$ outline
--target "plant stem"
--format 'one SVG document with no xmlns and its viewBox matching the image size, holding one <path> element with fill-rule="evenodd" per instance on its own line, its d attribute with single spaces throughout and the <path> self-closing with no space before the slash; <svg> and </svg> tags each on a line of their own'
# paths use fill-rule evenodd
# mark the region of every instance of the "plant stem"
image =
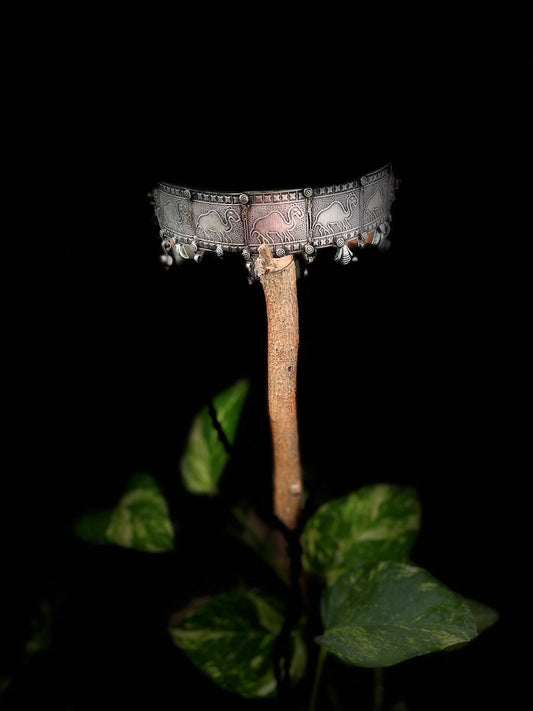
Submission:
<svg viewBox="0 0 533 711">
<path fill-rule="evenodd" d="M 245 512 L 237 507 L 233 507 L 231 514 L 238 525 L 230 527 L 229 532 L 244 545 L 252 549 L 273 571 L 285 585 L 289 584 L 288 574 L 278 562 L 275 555 L 261 536 L 256 531 L 249 521 Z"/>
<path fill-rule="evenodd" d="M 383 707 L 384 697 L 384 675 L 383 668 L 374 668 L 374 682 L 373 705 L 373 711 L 382 711 Z"/>
<path fill-rule="evenodd" d="M 319 691 L 321 681 L 324 665 L 327 655 L 327 650 L 323 647 L 321 647 L 320 650 L 316 668 L 312 691 L 310 704 L 309 711 L 316 711 L 317 708 Z"/>
<path fill-rule="evenodd" d="M 274 456 L 274 514 L 291 532 L 297 529 L 302 508 L 303 492 L 296 403 L 297 364 L 299 337 L 298 304 L 294 258 L 291 254 L 275 260 L 268 245 L 260 245 L 255 271 L 261 282 L 265 294 L 268 328 L 268 397 Z"/>
</svg>

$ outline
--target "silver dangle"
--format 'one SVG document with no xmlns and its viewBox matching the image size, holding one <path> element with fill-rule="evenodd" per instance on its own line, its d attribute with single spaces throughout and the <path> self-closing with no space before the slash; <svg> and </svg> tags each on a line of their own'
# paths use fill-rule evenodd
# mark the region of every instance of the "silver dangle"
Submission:
<svg viewBox="0 0 533 711">
<path fill-rule="evenodd" d="M 256 276 L 254 266 L 254 261 L 252 255 L 248 249 L 242 249 L 242 255 L 245 261 L 245 266 L 247 270 L 248 274 L 248 282 L 250 285 L 253 284 L 257 277 Z"/>
<path fill-rule="evenodd" d="M 358 230 L 356 236 L 358 247 L 360 248 L 364 248 L 366 244 L 367 233 L 359 231 Z"/>
<path fill-rule="evenodd" d="M 190 244 L 191 245 L 186 245 L 186 248 L 194 262 L 198 264 L 203 260 L 204 250 L 199 250 L 195 237 Z"/>
<path fill-rule="evenodd" d="M 381 242 L 386 239 L 390 231 L 390 225 L 387 220 L 379 225 L 376 229 L 372 244 L 377 245 Z"/>
<path fill-rule="evenodd" d="M 388 221 L 384 221 L 378 228 L 382 234 L 383 239 L 387 238 L 390 232 L 390 222 Z"/>
<path fill-rule="evenodd" d="M 177 265 L 181 264 L 184 260 L 184 258 L 181 254 L 180 249 L 181 246 L 178 242 L 177 244 L 173 242 L 171 247 L 174 260 L 174 261 Z"/>
<path fill-rule="evenodd" d="M 186 245 L 182 244 L 183 243 L 178 243 L 177 248 L 178 253 L 182 260 L 187 260 L 191 258 L 193 258 L 192 257 L 186 249 Z"/>
<path fill-rule="evenodd" d="M 197 244 L 193 241 L 190 245 L 179 242 L 176 244 L 175 251 L 180 261 L 194 259 L 195 255 L 198 250 Z"/>
<path fill-rule="evenodd" d="M 304 260 L 295 258 L 294 261 L 297 279 L 309 277 L 309 272 L 307 264 Z"/>
<path fill-rule="evenodd" d="M 173 263 L 173 258 L 169 253 L 173 248 L 174 244 L 172 239 L 168 238 L 161 230 L 160 235 L 162 239 L 161 247 L 162 246 L 163 253 L 160 257 L 160 261 L 165 268 L 169 268 Z"/>
<path fill-rule="evenodd" d="M 336 244 L 338 248 L 334 259 L 344 265 L 349 264 L 352 260 L 357 261 L 357 257 L 355 259 L 353 253 L 347 245 L 345 239 L 339 236 L 336 240 Z"/>
<path fill-rule="evenodd" d="M 373 240 L 373 244 L 377 244 L 379 251 L 386 251 L 390 246 L 390 241 L 388 238 L 390 231 L 390 225 L 389 221 L 385 221 L 376 229 L 376 233 Z"/>
<path fill-rule="evenodd" d="M 316 249 L 314 245 L 309 241 L 305 246 L 303 252 L 303 256 L 307 264 L 311 264 L 315 260 L 316 256 Z"/>
</svg>

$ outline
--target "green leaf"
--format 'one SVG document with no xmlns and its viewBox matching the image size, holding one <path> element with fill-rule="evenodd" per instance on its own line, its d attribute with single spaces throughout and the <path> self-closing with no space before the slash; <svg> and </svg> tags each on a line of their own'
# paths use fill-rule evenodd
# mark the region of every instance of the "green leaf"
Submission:
<svg viewBox="0 0 533 711">
<path fill-rule="evenodd" d="M 110 543 L 144 552 L 159 552 L 172 550 L 174 545 L 174 531 L 166 501 L 158 485 L 150 474 L 136 474 L 130 481 L 125 493 L 113 510 L 92 513 L 80 518 L 75 526 L 75 532 L 84 540 L 94 543 Z"/>
<path fill-rule="evenodd" d="M 107 539 L 111 542 L 121 546 L 147 552 L 161 552 L 173 549 L 174 531 L 169 516 L 167 503 L 159 487 L 153 478 L 147 474 L 139 474 L 132 477 L 126 492 L 113 511 L 106 532 Z"/>
<path fill-rule="evenodd" d="M 213 424 L 208 407 L 204 406 L 194 419 L 190 430 L 187 444 L 181 463 L 181 472 L 184 485 L 188 491 L 194 494 L 217 495 L 220 479 L 229 460 L 230 456 L 220 439 L 219 434 Z M 245 380 L 241 380 L 212 399 L 218 421 L 226 438 L 230 445 L 234 444 L 240 418 L 250 384 Z"/>
<path fill-rule="evenodd" d="M 99 511 L 90 512 L 80 517 L 75 524 L 75 533 L 82 539 L 90 543 L 101 544 L 108 543 L 106 532 L 109 525 L 112 510 L 97 510 Z"/>
<path fill-rule="evenodd" d="M 499 620 L 499 615 L 496 610 L 485 604 L 466 597 L 464 599 L 476 623 L 478 634 L 480 634 L 495 624 Z"/>
<path fill-rule="evenodd" d="M 175 644 L 185 652 L 189 659 L 219 686 L 247 698 L 263 698 L 275 695 L 277 687 L 273 662 L 274 648 L 283 624 L 283 610 L 279 602 L 252 591 L 235 591 L 218 595 L 200 605 L 193 605 L 178 616 L 178 620 L 171 624 L 170 633 Z M 292 639 L 291 681 L 295 682 L 304 676 L 306 662 L 306 648 L 299 633 L 294 632 Z"/>
<path fill-rule="evenodd" d="M 383 667 L 393 665 L 410 658 L 446 649 L 469 641 L 477 636 L 477 626 L 468 606 L 461 596 L 450 590 L 424 570 L 407 564 L 386 561 L 373 566 L 359 567 L 341 577 L 324 595 L 322 610 L 324 633 L 316 641 L 344 661 L 361 667 Z"/>
<path fill-rule="evenodd" d="M 330 585 L 347 570 L 358 564 L 376 563 L 383 560 L 408 561 L 420 524 L 420 506 L 415 489 L 385 484 L 364 487 L 344 497 L 326 503 L 308 520 L 302 536 L 303 564 L 306 570 L 323 576 Z"/>
</svg>

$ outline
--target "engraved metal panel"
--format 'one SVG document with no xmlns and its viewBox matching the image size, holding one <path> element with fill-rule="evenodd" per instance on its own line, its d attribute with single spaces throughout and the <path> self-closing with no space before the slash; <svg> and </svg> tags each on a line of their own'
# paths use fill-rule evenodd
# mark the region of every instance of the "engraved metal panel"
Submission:
<svg viewBox="0 0 533 711">
<path fill-rule="evenodd" d="M 364 231 L 368 232 L 374 229 L 389 218 L 393 192 L 391 182 L 393 178 L 392 174 L 388 169 L 384 169 L 369 176 L 364 188 L 362 203 L 362 224 Z"/>
<path fill-rule="evenodd" d="M 154 196 L 156 208 L 156 213 L 161 229 L 165 231 L 169 231 L 174 235 L 189 240 L 194 237 L 194 233 L 190 200 L 180 195 L 174 194 L 161 189 L 154 191 Z"/>
<path fill-rule="evenodd" d="M 245 246 L 246 242 L 240 206 L 216 203 L 204 200 L 193 200 L 192 206 L 194 230 L 198 245 L 208 249 L 216 249 L 217 245 L 221 245 L 228 250 L 237 249 Z"/>
<path fill-rule="evenodd" d="M 355 182 L 344 186 L 332 186 L 320 190 L 313 198 L 311 213 L 311 234 L 313 243 L 318 247 L 332 244 L 340 237 L 347 239 L 353 238 L 360 225 L 360 191 Z"/>
<path fill-rule="evenodd" d="M 300 191 L 291 193 L 273 193 L 253 196 L 253 202 L 250 206 L 248 215 L 249 233 L 248 243 L 251 249 L 255 251 L 260 244 L 278 245 L 288 252 L 303 249 L 307 239 L 306 201 Z"/>
</svg>

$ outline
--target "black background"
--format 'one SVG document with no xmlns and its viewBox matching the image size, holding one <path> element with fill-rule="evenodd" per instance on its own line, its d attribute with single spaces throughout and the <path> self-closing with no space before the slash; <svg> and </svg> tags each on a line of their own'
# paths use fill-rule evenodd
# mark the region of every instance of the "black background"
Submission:
<svg viewBox="0 0 533 711">
<path fill-rule="evenodd" d="M 264 24 L 262 35 L 230 39 L 232 27 L 213 11 L 200 39 L 188 43 L 187 23 L 166 27 L 162 16 L 140 27 L 104 23 L 82 40 L 74 31 L 45 71 L 37 67 L 40 114 L 29 117 L 34 150 L 21 155 L 24 221 L 39 205 L 39 236 L 28 230 L 33 261 L 22 265 L 19 283 L 26 298 L 5 316 L 13 325 L 8 434 L 15 453 L 6 476 L 2 671 L 15 677 L 3 701 L 10 708 L 32 708 L 38 701 L 59 709 L 123 707 L 184 708 L 227 701 L 231 708 L 256 708 L 216 689 L 184 660 L 166 637 L 167 617 L 195 595 L 221 591 L 242 581 L 276 590 L 261 566 L 223 533 L 228 502 L 245 497 L 270 518 L 270 445 L 266 404 L 266 322 L 260 285 L 249 286 L 240 259 L 210 259 L 165 271 L 159 262 L 159 237 L 147 195 L 160 178 L 191 187 L 236 190 L 291 188 L 342 182 L 390 162 L 402 182 L 394 207 L 390 250 L 364 253 L 357 264 L 341 267 L 325 249 L 299 284 L 300 328 L 299 402 L 302 455 L 314 505 L 368 483 L 384 481 L 417 486 L 423 505 L 423 526 L 412 557 L 455 590 L 496 607 L 502 620 L 465 651 L 410 661 L 389 672 L 388 706 L 404 698 L 408 709 L 480 708 L 496 698 L 504 707 L 519 690 L 506 666 L 517 638 L 515 631 L 515 542 L 521 536 L 516 506 L 522 496 L 525 466 L 518 461 L 521 317 L 516 312 L 520 255 L 506 244 L 506 206 L 500 186 L 510 179 L 509 134 L 500 117 L 507 90 L 498 52 L 470 29 L 449 34 L 436 46 L 432 33 L 408 34 L 378 15 L 379 36 L 366 42 L 334 13 L 314 20 L 298 40 L 285 41 L 294 17 Z M 162 485 L 178 528 L 176 552 L 168 557 L 86 547 L 72 535 L 72 523 L 87 507 L 112 506 L 135 471 L 150 471 Z M 209 397 L 244 375 L 253 383 L 221 507 L 186 495 L 180 484 L 178 464 L 192 416 Z M 58 610 L 53 650 L 25 664 L 21 647 L 42 598 L 55 600 Z M 339 688 L 365 700 L 369 678 L 365 672 L 337 669 Z"/>
</svg>

